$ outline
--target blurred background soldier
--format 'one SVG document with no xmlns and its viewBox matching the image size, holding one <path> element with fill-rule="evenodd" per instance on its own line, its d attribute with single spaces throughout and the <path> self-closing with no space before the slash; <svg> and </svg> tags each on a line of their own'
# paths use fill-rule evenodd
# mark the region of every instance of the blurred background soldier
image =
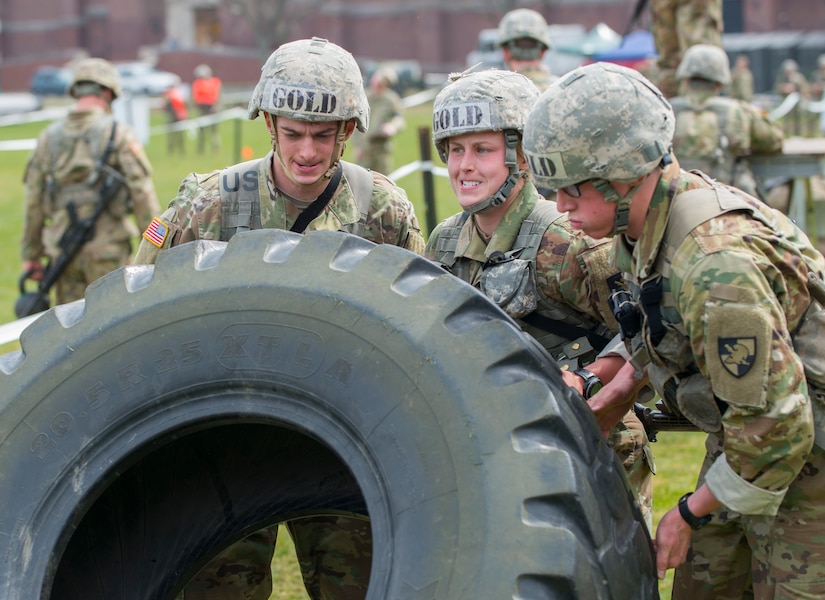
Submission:
<svg viewBox="0 0 825 600">
<path fill-rule="evenodd" d="M 217 113 L 222 83 L 219 77 L 213 75 L 212 69 L 207 64 L 200 64 L 194 70 L 194 80 L 192 86 L 192 99 L 198 110 L 199 116 L 209 116 Z M 218 151 L 220 147 L 220 137 L 217 123 L 206 125 L 198 128 L 198 152 L 203 153 L 208 142 L 211 146 L 212 151 Z"/>
<path fill-rule="evenodd" d="M 172 125 L 188 119 L 188 111 L 185 100 L 179 86 L 175 85 L 169 87 L 163 94 L 165 102 L 165 110 L 167 117 L 167 124 Z M 170 129 L 167 134 L 167 150 L 169 154 L 173 154 L 178 151 L 183 155 L 185 151 L 184 131 L 181 129 Z"/>
<path fill-rule="evenodd" d="M 130 262 L 132 251 L 131 241 L 147 226 L 159 208 L 151 177 L 151 166 L 142 146 L 129 125 L 115 121 L 111 113 L 111 103 L 122 92 L 119 76 L 113 65 L 103 59 L 89 58 L 78 63 L 68 92 L 77 101 L 65 117 L 49 125 L 40 135 L 25 172 L 25 214 L 22 247 L 23 270 L 34 280 L 40 280 L 44 273 L 43 259 L 55 260 L 63 253 L 59 243 L 64 234 L 73 224 L 90 217 L 101 200 L 103 188 L 116 189 L 94 224 L 94 233 L 56 282 L 56 299 L 59 304 L 83 298 L 86 287 L 96 279 Z M 132 212 L 136 216 L 137 228 L 131 217 Z"/>
<path fill-rule="evenodd" d="M 809 91 L 808 83 L 803 74 L 799 72 L 798 63 L 792 59 L 786 59 L 781 64 L 780 71 L 775 81 L 774 90 L 777 94 L 781 95 L 783 99 L 794 93 L 799 94 L 799 100 L 791 110 L 781 118 L 781 124 L 786 135 L 804 135 L 804 131 L 806 122 L 805 107 L 807 103 Z"/>
<path fill-rule="evenodd" d="M 354 136 L 356 159 L 359 165 L 386 175 L 391 173 L 392 167 L 393 138 L 406 126 L 403 115 L 404 107 L 400 97 L 392 88 L 398 81 L 398 76 L 392 68 L 384 66 L 377 69 L 370 78 L 367 96 L 370 107 L 371 126 L 367 133 Z"/>
<path fill-rule="evenodd" d="M 551 46 L 551 42 L 548 31 L 548 25 L 544 17 L 535 10 L 520 8 L 506 13 L 499 23 L 497 43 L 502 49 L 504 60 L 510 70 L 523 74 L 531 80 L 541 92 L 545 90 L 557 77 L 551 74 L 550 70 L 543 62 L 544 55 Z"/>
<path fill-rule="evenodd" d="M 262 115 L 273 148 L 266 156 L 206 174 L 192 173 L 181 182 L 178 195 L 144 233 L 135 261 L 140 264 L 153 264 L 164 249 L 198 239 L 229 240 L 238 232 L 253 229 L 282 229 L 300 233 L 316 230 L 346 231 L 376 243 L 394 244 L 421 255 L 425 245 L 413 206 L 403 190 L 385 176 L 340 159 L 354 130 L 368 131 L 370 111 L 359 66 L 350 53 L 325 39 L 315 38 L 284 44 L 274 51 L 263 66 L 247 110 L 250 120 Z M 307 592 L 312 599 L 361 600 L 366 596 L 372 557 L 370 521 L 363 515 L 312 515 L 287 522 Z M 275 524 L 254 533 L 223 551 L 187 584 L 182 595 L 185 600 L 269 599 L 272 589 L 271 566 L 279 525 Z"/>
<path fill-rule="evenodd" d="M 732 185 L 756 197 L 762 197 L 747 159 L 750 154 L 781 154 L 784 137 L 781 127 L 762 110 L 747 102 L 720 96 L 723 88 L 732 81 L 726 51 L 716 46 L 701 44 L 689 47 L 677 71 L 677 79 L 685 83 L 685 95 L 669 99 L 676 117 L 676 127 L 673 143 L 674 152 L 679 156 L 682 167 L 687 170 L 698 169 L 723 183 Z"/>
<path fill-rule="evenodd" d="M 809 95 L 811 99 L 816 101 L 824 99 L 823 93 L 825 93 L 825 54 L 821 54 L 817 60 L 817 69 L 811 74 L 809 88 Z"/>
<path fill-rule="evenodd" d="M 678 80 L 676 78 L 676 71 L 684 53 L 691 46 L 702 43 L 722 47 L 721 35 L 723 30 L 722 9 L 722 0 L 650 0 L 651 28 L 655 46 L 658 52 L 658 86 L 668 98 L 679 94 Z"/>
<path fill-rule="evenodd" d="M 749 66 L 749 58 L 747 54 L 740 54 L 736 57 L 731 77 L 730 92 L 730 96 L 736 99 L 751 102 L 754 96 L 754 81 L 753 74 Z"/>
<path fill-rule="evenodd" d="M 821 101 L 825 100 L 825 54 L 821 54 L 817 60 L 817 69 L 810 75 L 809 96 L 811 101 Z M 810 112 L 811 124 L 810 131 L 812 135 L 825 136 L 825 112 Z"/>
</svg>

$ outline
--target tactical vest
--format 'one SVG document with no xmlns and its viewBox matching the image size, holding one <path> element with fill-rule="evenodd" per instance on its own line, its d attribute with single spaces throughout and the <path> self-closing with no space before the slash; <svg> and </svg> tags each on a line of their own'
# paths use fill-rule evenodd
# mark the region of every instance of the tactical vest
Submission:
<svg viewBox="0 0 825 600">
<path fill-rule="evenodd" d="M 76 134 L 66 132 L 61 121 L 55 122 L 48 127 L 46 137 L 47 151 L 49 158 L 49 171 L 46 178 L 46 200 L 50 203 L 49 212 L 64 210 L 71 204 L 82 213 L 89 211 L 100 200 L 100 192 L 104 178 L 100 176 L 100 161 L 106 145 L 114 130 L 115 123 L 111 114 L 94 121 L 86 130 Z"/>
<path fill-rule="evenodd" d="M 736 158 L 730 151 L 726 134 L 729 106 L 715 102 L 711 99 L 701 107 L 697 107 L 683 97 L 675 97 L 670 100 L 676 119 L 674 139 L 674 152 L 678 157 L 680 165 L 686 170 L 699 170 L 726 184 L 734 184 L 735 175 L 734 170 Z"/>
<path fill-rule="evenodd" d="M 546 296 L 537 285 L 535 264 L 540 243 L 548 227 L 563 216 L 552 202 L 539 202 L 522 224 L 510 251 L 499 256 L 490 256 L 482 273 L 480 287 L 483 293 L 512 317 L 518 320 L 525 331 L 535 338 L 562 365 L 573 370 L 591 362 L 612 336 L 610 330 L 597 320 L 579 313 L 566 305 Z M 471 280 L 470 260 L 459 260 L 455 253 L 462 228 L 469 217 L 468 213 L 462 212 L 443 221 L 434 249 L 434 261 L 443 266 L 465 282 Z M 593 266 L 598 270 L 597 278 L 608 265 Z"/>
<path fill-rule="evenodd" d="M 670 267 L 672 259 L 683 242 L 696 227 L 709 220 L 734 211 L 743 211 L 773 230 L 771 220 L 754 205 L 718 184 L 712 188 L 693 189 L 678 195 L 671 206 L 668 223 L 651 277 L 641 283 L 626 276 L 627 285 L 638 303 L 644 325 L 641 333 L 650 363 L 647 367 L 652 384 L 671 411 L 682 414 L 703 430 L 712 433 L 719 431 L 724 404 L 714 397 L 709 383 L 696 369 L 686 329 L 676 309 L 670 285 Z M 790 334 L 795 348 L 803 365 L 808 384 L 815 423 L 816 444 L 825 449 L 825 354 L 822 341 L 825 337 L 825 310 L 819 302 L 813 301 L 798 328 Z M 817 272 L 812 264 L 811 271 Z"/>
<path fill-rule="evenodd" d="M 228 181 L 235 188 L 228 191 L 224 185 L 220 185 L 221 205 L 221 241 L 227 241 L 238 232 L 262 229 L 261 214 L 259 172 L 260 165 L 267 158 L 259 158 L 232 166 L 221 171 L 221 181 Z M 341 230 L 362 237 L 366 224 L 373 191 L 373 173 L 357 165 L 342 161 L 344 177 L 349 184 L 360 213 L 359 221 L 344 226 Z"/>
</svg>

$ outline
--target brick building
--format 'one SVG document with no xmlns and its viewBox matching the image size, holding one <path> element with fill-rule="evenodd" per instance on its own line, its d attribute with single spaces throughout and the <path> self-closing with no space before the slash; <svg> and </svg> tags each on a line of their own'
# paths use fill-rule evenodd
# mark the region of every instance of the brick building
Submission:
<svg viewBox="0 0 825 600">
<path fill-rule="evenodd" d="M 117 61 L 144 57 L 157 62 L 159 67 L 179 73 L 184 81 L 190 81 L 193 67 L 206 61 L 227 84 L 256 81 L 262 61 L 272 48 L 257 49 L 250 26 L 226 0 L 87 0 L 1 0 L 0 5 L 0 90 L 26 90 L 33 71 L 42 64 L 61 65 L 83 52 Z M 311 16 L 297 21 L 288 31 L 291 40 L 318 35 L 342 45 L 358 57 L 382 59 L 416 59 L 426 70 L 443 72 L 462 68 L 467 54 L 475 47 L 479 30 L 496 26 L 506 4 L 536 8 L 553 24 L 580 24 L 590 29 L 602 21 L 618 32 L 624 30 L 636 0 L 548 0 L 509 3 L 502 0 L 331 0 L 323 3 Z M 724 0 L 726 32 L 825 31 L 825 3 L 806 0 Z M 313 4 L 305 0 L 292 0 L 295 6 Z"/>
</svg>

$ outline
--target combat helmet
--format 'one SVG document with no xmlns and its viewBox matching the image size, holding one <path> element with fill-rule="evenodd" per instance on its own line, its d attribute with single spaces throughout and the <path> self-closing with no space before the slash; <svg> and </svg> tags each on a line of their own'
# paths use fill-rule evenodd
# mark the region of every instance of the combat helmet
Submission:
<svg viewBox="0 0 825 600">
<path fill-rule="evenodd" d="M 544 17 L 537 11 L 525 8 L 521 8 L 507 12 L 499 23 L 498 30 L 497 44 L 501 47 L 508 46 L 511 57 L 517 60 L 536 60 L 540 58 L 543 51 L 552 47 L 548 30 L 548 25 Z M 517 44 L 517 40 L 526 40 L 532 40 L 538 43 L 528 46 Z"/>
<path fill-rule="evenodd" d="M 618 203 L 615 232 L 620 233 L 626 229 L 630 200 L 637 186 L 622 196 L 609 182 L 631 183 L 672 161 L 670 155 L 675 127 L 675 118 L 672 108 L 659 89 L 636 70 L 611 63 L 594 63 L 572 70 L 540 96 L 530 112 L 525 127 L 523 149 L 537 185 L 557 189 L 590 180 L 607 201 Z"/>
<path fill-rule="evenodd" d="M 447 163 L 447 142 L 450 137 L 471 132 L 502 131 L 506 143 L 505 163 L 510 172 L 508 178 L 494 195 L 468 208 L 468 212 L 479 212 L 501 204 L 506 200 L 519 178 L 527 176 L 527 171 L 518 171 L 518 150 L 529 110 L 539 96 L 539 91 L 529 78 L 521 74 L 506 70 L 489 69 L 475 72 L 469 71 L 451 76 L 450 81 L 436 96 L 433 106 L 433 140 L 441 160 Z"/>
<path fill-rule="evenodd" d="M 725 51 L 720 47 L 708 44 L 697 44 L 687 49 L 680 63 L 676 72 L 677 79 L 699 78 L 725 85 L 731 83 L 731 76 L 728 57 Z"/>
<path fill-rule="evenodd" d="M 360 131 L 365 132 L 369 124 L 369 105 L 364 88 L 361 71 L 353 56 L 341 47 L 322 38 L 313 37 L 284 44 L 273 52 L 262 68 L 261 77 L 254 90 L 248 109 L 249 119 L 255 119 L 260 111 L 297 120 L 314 122 L 355 120 Z"/>
<path fill-rule="evenodd" d="M 121 95 L 121 88 L 120 75 L 114 66 L 107 60 L 100 58 L 88 58 L 79 62 L 75 69 L 72 81 L 69 87 L 69 93 L 72 97 L 77 98 L 77 84 L 88 82 L 94 83 L 111 90 L 114 99 Z"/>
</svg>

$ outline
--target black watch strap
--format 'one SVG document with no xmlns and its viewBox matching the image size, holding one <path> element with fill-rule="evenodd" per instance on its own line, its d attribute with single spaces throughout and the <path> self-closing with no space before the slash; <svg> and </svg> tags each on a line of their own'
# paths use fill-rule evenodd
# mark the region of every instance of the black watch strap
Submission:
<svg viewBox="0 0 825 600">
<path fill-rule="evenodd" d="M 699 530 L 710 522 L 712 518 L 710 514 L 700 517 L 695 516 L 690 510 L 687 503 L 688 498 L 692 495 L 692 492 L 688 492 L 681 497 L 678 502 L 678 507 L 680 515 L 685 522 L 690 526 L 692 530 Z"/>
<path fill-rule="evenodd" d="M 585 399 L 589 399 L 601 388 L 603 384 L 601 380 L 597 375 L 590 371 L 582 368 L 574 371 L 575 374 L 582 378 L 583 382 L 583 392 L 582 394 Z"/>
</svg>

